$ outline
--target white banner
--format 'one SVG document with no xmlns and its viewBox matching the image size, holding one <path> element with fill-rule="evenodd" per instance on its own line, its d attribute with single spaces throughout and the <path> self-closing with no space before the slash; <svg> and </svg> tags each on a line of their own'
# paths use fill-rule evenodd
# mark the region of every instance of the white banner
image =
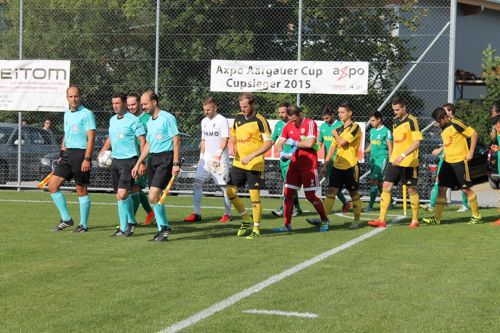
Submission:
<svg viewBox="0 0 500 333">
<path fill-rule="evenodd" d="M 232 92 L 259 92 L 284 93 L 331 94 L 344 94 L 355 95 L 368 93 L 368 62 L 337 62 L 303 61 L 245 61 L 223 60 L 211 60 L 211 78 L 210 87 L 211 91 Z"/>
<path fill-rule="evenodd" d="M 66 99 L 66 89 L 68 88 L 70 80 L 70 61 L 64 60 L 0 60 L 0 110 L 15 111 L 65 111 L 68 107 L 68 103 Z"/>
</svg>

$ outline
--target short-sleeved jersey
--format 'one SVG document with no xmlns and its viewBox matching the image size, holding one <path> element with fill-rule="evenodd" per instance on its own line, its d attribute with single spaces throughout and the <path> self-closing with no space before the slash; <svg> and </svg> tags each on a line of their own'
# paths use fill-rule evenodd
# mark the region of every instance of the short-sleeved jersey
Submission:
<svg viewBox="0 0 500 333">
<path fill-rule="evenodd" d="M 423 137 L 421 132 L 420 132 L 417 118 L 411 115 L 408 115 L 402 120 L 396 117 L 393 120 L 393 150 L 390 158 L 390 162 L 393 162 L 403 153 L 416 141 L 421 141 Z M 415 149 L 412 153 L 406 156 L 402 161 L 399 166 L 404 167 L 417 167 L 419 163 L 418 157 L 419 149 Z"/>
<path fill-rule="evenodd" d="M 337 146 L 337 154 L 334 160 L 334 167 L 341 170 L 345 170 L 349 168 L 353 167 L 358 164 L 358 158 L 357 156 L 362 135 L 361 129 L 357 123 L 353 122 L 347 126 L 343 125 L 337 129 L 338 135 L 349 143 L 343 146 L 338 145 L 336 141 L 333 144 Z"/>
<path fill-rule="evenodd" d="M 211 119 L 207 117 L 204 118 L 201 123 L 201 129 L 202 131 L 201 138 L 205 143 L 205 147 L 204 158 L 207 159 L 213 158 L 218 150 L 220 149 L 222 138 L 229 138 L 229 127 L 227 119 L 222 115 L 218 114 L 213 118 Z M 225 149 L 222 154 L 221 158 L 226 161 L 228 161 L 228 151 L 229 150 Z"/>
<path fill-rule="evenodd" d="M 264 156 L 263 154 L 252 159 L 248 164 L 244 165 L 241 163 L 241 159 L 258 150 L 263 146 L 264 141 L 268 141 L 271 140 L 270 128 L 266 119 L 261 115 L 257 113 L 248 119 L 247 120 L 243 113 L 238 113 L 235 118 L 233 126 L 231 130 L 231 136 L 235 138 L 236 146 L 236 153 L 232 166 L 247 170 L 260 171 L 264 171 Z"/>
<path fill-rule="evenodd" d="M 151 115 L 146 112 L 144 112 L 138 117 L 146 132 L 147 132 L 147 123 L 149 119 L 150 117 L 151 119 Z"/>
<path fill-rule="evenodd" d="M 316 139 L 317 133 L 317 126 L 313 119 L 304 118 L 298 128 L 295 123 L 289 122 L 285 125 L 281 134 L 281 139 L 284 140 L 290 138 L 297 141 L 302 141 L 303 137 Z M 305 149 L 303 148 L 298 148 L 292 156 L 290 166 L 290 168 L 298 169 L 315 170 L 317 167 L 317 152 L 312 148 Z"/>
<path fill-rule="evenodd" d="M 80 105 L 76 111 L 67 110 L 64 114 L 64 130 L 65 134 L 64 141 L 65 148 L 86 149 L 87 143 L 87 131 L 96 129 L 95 117 L 93 113 L 82 105 Z"/>
<path fill-rule="evenodd" d="M 325 156 L 327 154 L 332 143 L 335 139 L 333 135 L 331 134 L 333 130 L 338 128 L 342 126 L 342 122 L 338 120 L 336 120 L 331 124 L 329 124 L 325 122 L 321 125 L 319 129 L 318 142 L 323 143 L 324 143 Z"/>
<path fill-rule="evenodd" d="M 109 134 L 112 150 L 112 157 L 116 159 L 126 159 L 140 155 L 139 154 L 139 150 L 136 143 L 136 138 L 145 134 L 144 128 L 137 117 L 128 112 L 121 116 L 115 115 L 110 119 L 109 130 Z"/>
<path fill-rule="evenodd" d="M 370 131 L 370 159 L 386 159 L 389 155 L 389 151 L 387 142 L 393 139 L 391 132 L 388 128 L 383 125 L 379 128 L 372 128 Z"/>
<path fill-rule="evenodd" d="M 276 142 L 281 135 L 282 131 L 286 124 L 283 120 L 279 120 L 276 124 L 272 132 L 271 140 L 274 142 Z"/>
<path fill-rule="evenodd" d="M 458 162 L 465 161 L 467 155 L 469 151 L 467 140 L 469 138 L 475 133 L 475 130 L 456 118 L 452 118 L 450 121 L 442 130 L 441 136 L 443 141 L 444 153 L 444 160 L 449 163 L 454 163 Z"/>
<path fill-rule="evenodd" d="M 152 117 L 148 120 L 147 125 L 147 132 L 146 139 L 150 146 L 150 153 L 159 153 L 169 151 L 173 151 L 173 137 L 179 134 L 176 119 L 171 113 L 161 110 L 156 118 Z"/>
</svg>

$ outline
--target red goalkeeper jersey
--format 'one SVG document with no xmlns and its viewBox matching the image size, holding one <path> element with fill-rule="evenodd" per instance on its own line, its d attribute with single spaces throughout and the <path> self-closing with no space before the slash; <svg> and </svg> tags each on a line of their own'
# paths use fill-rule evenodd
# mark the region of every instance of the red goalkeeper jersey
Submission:
<svg viewBox="0 0 500 333">
<path fill-rule="evenodd" d="M 312 137 L 316 142 L 317 132 L 317 126 L 313 119 L 304 118 L 298 128 L 294 123 L 288 122 L 283 129 L 281 136 L 285 140 L 289 138 L 298 141 Z M 317 168 L 317 152 L 312 148 L 304 149 L 306 148 L 298 148 L 293 155 L 290 164 L 289 170 L 296 169 L 308 169 L 312 170 Z"/>
</svg>

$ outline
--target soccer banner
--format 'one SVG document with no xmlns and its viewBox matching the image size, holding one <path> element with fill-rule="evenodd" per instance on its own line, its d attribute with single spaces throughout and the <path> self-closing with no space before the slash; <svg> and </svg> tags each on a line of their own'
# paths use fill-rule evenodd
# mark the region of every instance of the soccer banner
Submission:
<svg viewBox="0 0 500 333">
<path fill-rule="evenodd" d="M 282 93 L 327 94 L 340 94 L 355 95 L 368 93 L 368 62 L 331 62 L 309 61 L 246 61 L 224 60 L 211 60 L 211 76 L 210 87 L 211 91 L 226 92 L 259 92 Z"/>
<path fill-rule="evenodd" d="M 64 60 L 0 60 L 0 110 L 9 111 L 64 111 L 69 107 L 66 98 L 66 89 L 68 88 L 70 80 L 70 61 Z"/>
</svg>

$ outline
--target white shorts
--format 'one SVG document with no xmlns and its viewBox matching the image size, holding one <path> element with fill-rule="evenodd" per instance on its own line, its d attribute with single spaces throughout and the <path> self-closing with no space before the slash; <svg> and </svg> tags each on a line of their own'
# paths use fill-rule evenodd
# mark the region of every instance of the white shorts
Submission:
<svg viewBox="0 0 500 333">
<path fill-rule="evenodd" d="M 208 170 L 208 161 L 204 158 L 199 160 L 200 161 L 197 167 L 195 178 L 201 180 L 204 182 L 211 177 L 217 185 L 226 185 L 227 181 L 229 177 L 229 162 L 226 162 L 223 174 L 213 171 Z"/>
</svg>

